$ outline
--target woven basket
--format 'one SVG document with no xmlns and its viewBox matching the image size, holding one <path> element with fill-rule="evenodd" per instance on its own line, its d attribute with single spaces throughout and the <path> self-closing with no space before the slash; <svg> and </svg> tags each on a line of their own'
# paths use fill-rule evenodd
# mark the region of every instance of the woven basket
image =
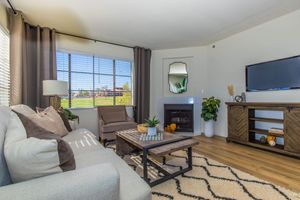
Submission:
<svg viewBox="0 0 300 200">
<path fill-rule="evenodd" d="M 144 123 L 142 124 L 138 124 L 137 127 L 138 132 L 142 133 L 146 133 L 145 134 L 148 132 L 148 128 L 146 124 Z M 159 131 L 159 125 L 157 125 L 157 128 L 156 126 L 158 133 Z"/>
<path fill-rule="evenodd" d="M 137 127 L 138 132 L 143 133 L 147 133 L 148 129 L 146 125 L 147 124 L 138 124 Z"/>
</svg>

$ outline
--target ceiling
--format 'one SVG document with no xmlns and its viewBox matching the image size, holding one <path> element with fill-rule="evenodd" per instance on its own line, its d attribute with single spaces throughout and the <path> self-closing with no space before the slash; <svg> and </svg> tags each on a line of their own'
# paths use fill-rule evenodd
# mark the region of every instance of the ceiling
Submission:
<svg viewBox="0 0 300 200">
<path fill-rule="evenodd" d="M 298 9 L 300 9 L 300 0 L 11 0 L 15 8 L 23 12 L 30 23 L 57 29 L 59 31 L 96 39 L 119 43 L 132 46 L 141 46 L 153 49 L 162 49 L 206 45 L 262 23 Z"/>
</svg>

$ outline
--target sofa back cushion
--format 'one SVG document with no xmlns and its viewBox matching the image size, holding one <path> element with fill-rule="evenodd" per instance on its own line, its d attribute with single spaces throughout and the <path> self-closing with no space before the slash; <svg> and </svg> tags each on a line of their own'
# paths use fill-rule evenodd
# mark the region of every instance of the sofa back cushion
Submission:
<svg viewBox="0 0 300 200">
<path fill-rule="evenodd" d="M 11 180 L 4 155 L 4 145 L 5 137 L 9 121 L 9 116 L 11 111 L 9 107 L 5 106 L 0 106 L 0 186 L 11 184 Z"/>
<path fill-rule="evenodd" d="M 118 122 L 122 122 L 127 121 L 127 115 L 125 106 L 101 106 L 97 108 L 99 109 L 98 110 L 99 118 L 103 120 L 105 124 Z"/>
<path fill-rule="evenodd" d="M 62 140 L 59 136 L 45 130 L 34 123 L 27 117 L 19 113 L 18 112 L 19 117 L 13 112 L 11 112 L 9 123 L 4 144 L 4 153 L 12 181 L 15 183 L 61 172 L 75 169 L 75 162 L 73 153 L 69 145 Z M 23 125 L 23 123 L 26 127 L 26 130 Z"/>
</svg>

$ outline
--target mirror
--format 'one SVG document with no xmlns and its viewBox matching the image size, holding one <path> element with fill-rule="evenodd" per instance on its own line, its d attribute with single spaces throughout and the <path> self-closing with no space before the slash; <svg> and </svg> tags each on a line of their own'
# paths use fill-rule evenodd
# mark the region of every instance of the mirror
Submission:
<svg viewBox="0 0 300 200">
<path fill-rule="evenodd" d="M 170 92 L 177 94 L 183 93 L 187 91 L 188 74 L 187 71 L 187 64 L 183 62 L 174 62 L 169 65 L 169 71 L 168 76 L 169 88 Z"/>
</svg>

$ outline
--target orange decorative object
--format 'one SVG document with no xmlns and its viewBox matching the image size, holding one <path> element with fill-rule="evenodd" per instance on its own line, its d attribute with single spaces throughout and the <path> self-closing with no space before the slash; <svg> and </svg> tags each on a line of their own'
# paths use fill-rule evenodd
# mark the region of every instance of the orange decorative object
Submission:
<svg viewBox="0 0 300 200">
<path fill-rule="evenodd" d="M 274 136 L 269 135 L 268 137 L 267 135 L 267 139 L 268 143 L 271 141 L 276 141 L 276 137 Z"/>
<path fill-rule="evenodd" d="M 174 133 L 176 129 L 176 124 L 172 123 L 172 124 L 166 126 L 168 127 L 165 127 L 165 131 L 170 133 Z"/>
<path fill-rule="evenodd" d="M 175 125 L 177 124 L 174 123 L 170 124 L 170 127 L 172 131 L 175 131 L 177 126 Z"/>
<path fill-rule="evenodd" d="M 147 133 L 148 129 L 147 125 L 145 124 L 138 124 L 137 127 L 138 132 L 143 133 Z"/>
</svg>

